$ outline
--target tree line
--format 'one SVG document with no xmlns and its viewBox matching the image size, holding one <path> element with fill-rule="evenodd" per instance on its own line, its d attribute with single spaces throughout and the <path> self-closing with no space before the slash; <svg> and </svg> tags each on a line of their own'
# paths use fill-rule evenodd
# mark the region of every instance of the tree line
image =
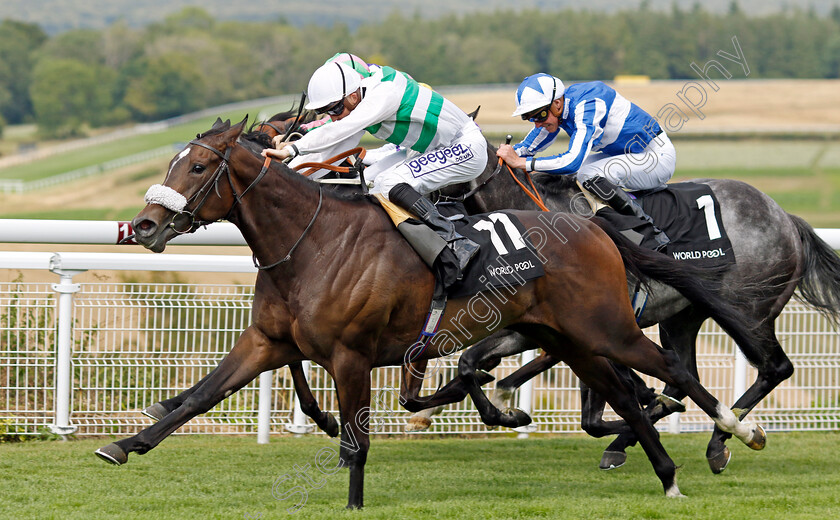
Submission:
<svg viewBox="0 0 840 520">
<path fill-rule="evenodd" d="M 668 12 L 645 9 L 607 14 L 583 11 L 499 11 L 433 19 L 393 14 L 381 22 L 366 24 L 353 31 L 338 23 L 329 29 L 315 26 L 295 27 L 284 21 L 262 22 L 218 21 L 200 8 L 190 8 L 138 30 L 120 21 L 102 30 L 74 30 L 49 37 L 38 25 L 10 20 L 0 22 L 0 126 L 34 121 L 43 137 L 61 137 L 79 134 L 87 128 L 161 119 L 228 102 L 303 91 L 311 72 L 337 51 L 352 51 L 370 62 L 392 65 L 431 85 L 515 83 L 533 72 L 545 71 L 567 80 L 609 79 L 619 74 L 642 74 L 658 80 L 693 77 L 690 63 L 704 63 L 722 49 L 730 50 L 733 35 L 738 39 L 750 69 L 750 78 L 840 78 L 840 8 L 835 7 L 827 17 L 801 11 L 750 17 L 733 4 L 727 14 L 712 14 L 697 6 L 687 11 L 674 7 Z"/>
</svg>

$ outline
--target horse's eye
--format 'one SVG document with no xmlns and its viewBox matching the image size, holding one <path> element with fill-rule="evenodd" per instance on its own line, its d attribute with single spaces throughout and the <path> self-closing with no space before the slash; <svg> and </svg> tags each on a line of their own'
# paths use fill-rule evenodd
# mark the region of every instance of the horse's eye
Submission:
<svg viewBox="0 0 840 520">
<path fill-rule="evenodd" d="M 194 164 L 191 169 L 192 174 L 193 173 L 200 174 L 204 172 L 206 168 L 205 167 L 204 165 L 200 164 Z"/>
</svg>

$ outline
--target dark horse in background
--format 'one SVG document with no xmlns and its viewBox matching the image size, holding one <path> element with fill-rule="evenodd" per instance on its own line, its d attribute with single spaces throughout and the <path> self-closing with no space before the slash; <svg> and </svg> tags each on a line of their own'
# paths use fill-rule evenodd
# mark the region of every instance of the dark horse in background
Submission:
<svg viewBox="0 0 840 520">
<path fill-rule="evenodd" d="M 400 235 L 385 212 L 366 196 L 338 196 L 281 164 L 262 160 L 261 146 L 240 138 L 245 120 L 236 125 L 219 124 L 193 141 L 171 161 L 164 185 L 156 187 L 162 201 L 147 205 L 133 221 L 137 241 L 152 251 L 162 252 L 170 238 L 225 217 L 239 227 L 261 268 L 256 282 L 251 325 L 240 336 L 231 351 L 180 406 L 138 434 L 98 449 L 96 454 L 110 463 L 125 464 L 130 452 L 146 453 L 195 415 L 203 413 L 265 371 L 306 359 L 316 361 L 333 377 L 337 390 L 342 428 L 341 452 L 337 467 L 346 466 L 350 472 L 348 507 L 362 508 L 364 471 L 369 445 L 371 371 L 375 366 L 400 365 L 422 326 L 435 283 L 431 272 Z M 610 237 L 590 220 L 549 213 L 552 230 L 567 238 L 542 241 L 540 250 L 545 276 L 524 284 L 497 305 L 498 326 L 488 328 L 486 317 L 476 317 L 467 297 L 450 300 L 442 322 L 456 319 L 460 326 L 443 341 L 433 341 L 422 355 L 427 360 L 486 337 L 502 327 L 514 330 L 570 366 L 580 379 L 604 396 L 638 436 L 668 496 L 680 496 L 675 479 L 675 466 L 631 391 L 608 362 L 608 358 L 658 378 L 685 391 L 719 426 L 756 450 L 766 442 L 761 427 L 743 421 L 714 398 L 680 364 L 676 354 L 657 347 L 638 328 L 626 289 L 625 261 L 637 274 L 654 265 L 665 280 L 677 277 L 683 265 L 628 245 L 624 260 Z M 543 229 L 545 216 L 539 212 L 513 212 L 528 230 Z M 749 340 L 751 333 L 733 310 L 726 325 L 731 335 Z M 708 292 L 700 279 L 690 287 L 697 295 Z"/>
<path fill-rule="evenodd" d="M 783 381 L 793 374 L 793 366 L 775 335 L 775 321 L 798 287 L 802 298 L 836 324 L 840 316 L 840 258 L 802 218 L 787 213 L 769 197 L 746 183 L 724 179 L 698 179 L 693 181 L 710 187 L 720 205 L 722 222 L 730 239 L 737 263 L 729 269 L 716 275 L 719 282 L 718 296 L 734 304 L 749 318 L 759 339 L 753 343 L 736 342 L 748 360 L 757 370 L 757 379 L 732 406 L 742 418 Z M 656 284 L 638 324 L 644 328 L 658 323 L 662 346 L 675 351 L 696 378 L 696 337 L 703 323 L 710 315 L 708 310 L 694 304 L 669 287 Z M 621 433 L 607 449 L 601 466 L 607 468 L 623 463 L 625 447 L 636 444 L 632 434 L 619 423 L 608 423 L 601 420 L 603 403 L 595 393 L 584 392 L 583 428 L 595 436 Z M 534 208 L 534 202 L 518 189 L 509 174 L 499 174 L 464 202 L 469 212 L 484 212 L 503 207 Z M 534 182 L 550 210 L 582 213 L 580 191 L 572 177 L 535 173 Z M 508 355 L 533 348 L 526 339 L 510 332 L 507 337 L 489 346 L 489 340 L 470 351 L 471 358 L 491 369 L 500 355 Z M 707 456 L 712 471 L 718 473 L 726 467 L 731 454 L 724 444 L 730 436 L 716 427 L 707 449 Z M 497 388 L 510 390 L 558 361 L 544 353 L 521 371 L 497 383 Z M 657 401 L 650 403 L 654 421 L 672 413 L 676 408 Z M 468 186 L 455 186 L 446 191 L 449 196 L 456 196 L 484 182 L 490 172 L 486 172 Z M 664 394 L 678 400 L 685 394 L 667 385 Z M 488 144 L 490 158 L 495 159 L 495 150 Z"/>
<path fill-rule="evenodd" d="M 747 359 L 757 370 L 757 379 L 733 405 L 743 417 L 794 371 L 775 335 L 775 320 L 798 287 L 803 299 L 836 322 L 840 308 L 840 262 L 832 249 L 820 239 L 805 221 L 784 211 L 769 197 L 744 182 L 721 179 L 702 179 L 694 181 L 709 185 L 720 204 L 723 223 L 731 241 L 738 264 L 724 273 L 716 274 L 720 285 L 719 296 L 738 305 L 750 319 L 759 339 L 749 344 L 737 342 Z M 710 314 L 708 307 L 693 304 L 671 288 L 656 285 L 639 324 L 643 327 L 659 324 L 662 346 L 676 351 L 687 368 L 697 377 L 695 350 L 698 331 Z M 482 176 L 468 184 L 451 186 L 442 191 L 445 196 L 456 197 L 475 191 L 464 202 L 471 214 L 507 208 L 534 209 L 536 205 L 518 186 L 505 170 L 493 175 L 496 169 L 495 149 L 488 143 L 488 167 Z M 618 433 L 619 437 L 606 449 L 601 468 L 618 467 L 626 459 L 625 448 L 636 443 L 635 438 L 620 422 L 604 422 L 601 418 L 603 407 L 600 398 L 583 387 L 582 427 L 595 437 Z M 583 201 L 571 176 L 533 174 L 534 183 L 550 210 L 569 212 Z M 478 345 L 477 369 L 489 370 L 497 365 L 501 357 L 537 347 L 515 332 L 504 331 Z M 328 434 L 337 436 L 338 426 L 332 415 L 321 410 L 311 393 L 300 365 L 290 364 L 290 371 L 304 411 Z M 529 378 L 557 363 L 550 355 L 544 353 L 527 366 L 495 384 L 498 391 L 510 393 Z M 724 470 L 731 456 L 725 442 L 730 436 L 716 428 L 706 450 L 711 471 L 718 473 Z M 442 400 L 420 400 L 407 403 L 413 411 L 463 399 L 468 390 L 458 380 Z M 638 396 L 648 395 L 648 412 L 657 420 L 678 408 L 654 399 L 640 379 L 633 378 Z M 158 420 L 177 407 L 191 392 L 191 388 L 180 395 L 148 407 L 145 413 Z M 282 124 L 259 128 L 271 136 L 285 132 L 294 119 L 294 110 L 271 117 Z M 663 394 L 680 400 L 685 394 L 668 385 Z M 513 170 L 517 177 L 527 186 L 522 170 Z M 577 207 L 574 212 L 581 214 L 587 210 Z"/>
</svg>

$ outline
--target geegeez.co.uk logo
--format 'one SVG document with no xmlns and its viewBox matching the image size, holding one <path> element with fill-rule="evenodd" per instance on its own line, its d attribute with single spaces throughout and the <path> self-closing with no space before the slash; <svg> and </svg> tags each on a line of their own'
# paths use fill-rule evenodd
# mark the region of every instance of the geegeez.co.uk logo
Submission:
<svg viewBox="0 0 840 520">
<path fill-rule="evenodd" d="M 412 160 L 407 163 L 414 177 L 418 177 L 441 169 L 448 166 L 464 162 L 473 158 L 474 154 L 469 146 L 459 143 L 452 146 L 432 151 Z"/>
</svg>

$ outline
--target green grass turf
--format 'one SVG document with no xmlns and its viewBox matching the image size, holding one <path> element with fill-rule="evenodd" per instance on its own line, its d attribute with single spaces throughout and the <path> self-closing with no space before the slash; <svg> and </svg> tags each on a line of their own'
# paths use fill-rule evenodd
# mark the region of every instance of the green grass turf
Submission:
<svg viewBox="0 0 840 520">
<path fill-rule="evenodd" d="M 766 450 L 754 453 L 736 441 L 728 442 L 734 457 L 722 475 L 711 475 L 704 456 L 708 434 L 662 435 L 663 443 L 677 464 L 685 465 L 677 474 L 685 499 L 667 499 L 641 448 L 631 448 L 626 466 L 606 473 L 596 468 L 605 441 L 578 435 L 522 440 L 511 438 L 475 439 L 373 439 L 367 463 L 365 509 L 361 512 L 345 512 L 348 476 L 345 470 L 325 477 L 313 469 L 317 452 L 332 445 L 327 437 L 273 438 L 269 445 L 257 445 L 254 437 L 171 437 L 145 456 L 131 455 L 128 464 L 115 468 L 97 459 L 91 452 L 110 441 L 106 438 L 68 442 L 34 442 L 0 445 L 0 518 L 121 519 L 291 518 L 322 519 L 347 518 L 383 519 L 410 518 L 492 519 L 546 518 L 557 519 L 782 519 L 827 519 L 840 517 L 840 434 L 834 433 L 770 433 Z M 291 516 L 286 511 L 302 494 L 281 502 L 272 497 L 273 482 L 308 464 L 311 477 L 323 487 L 308 490 L 305 504 Z M 303 484 L 303 480 L 281 482 L 277 494 Z"/>
</svg>

